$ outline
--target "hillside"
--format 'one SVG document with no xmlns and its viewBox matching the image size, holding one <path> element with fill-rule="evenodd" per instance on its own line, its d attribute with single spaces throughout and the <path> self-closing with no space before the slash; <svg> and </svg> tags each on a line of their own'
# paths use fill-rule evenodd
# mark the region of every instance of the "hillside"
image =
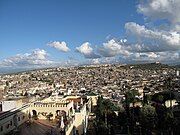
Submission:
<svg viewBox="0 0 180 135">
<path fill-rule="evenodd" d="M 165 68 L 174 68 L 166 64 L 158 63 L 146 63 L 144 64 L 134 64 L 130 65 L 131 68 L 136 69 L 146 69 L 153 70 Z"/>
</svg>

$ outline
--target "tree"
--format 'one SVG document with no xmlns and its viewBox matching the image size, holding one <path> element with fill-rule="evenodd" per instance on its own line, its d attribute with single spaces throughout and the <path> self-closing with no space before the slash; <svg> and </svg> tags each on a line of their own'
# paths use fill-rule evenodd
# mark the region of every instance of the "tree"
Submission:
<svg viewBox="0 0 180 135">
<path fill-rule="evenodd" d="M 114 105 L 115 104 L 111 102 L 111 101 L 107 99 L 103 101 L 104 109 L 105 122 L 106 126 L 108 126 L 112 124 L 113 119 L 112 115 L 113 116 L 115 110 L 118 110 L 118 107 Z"/>
<path fill-rule="evenodd" d="M 127 123 L 126 124 L 127 120 L 127 115 L 125 111 L 126 110 L 122 110 L 118 112 L 120 113 L 118 115 L 119 123 L 121 126 L 125 126 Z"/>
<path fill-rule="evenodd" d="M 126 100 L 129 100 L 127 101 L 129 105 L 131 103 L 133 104 L 133 108 L 135 104 L 138 100 L 136 97 L 137 96 L 139 96 L 139 95 L 138 91 L 134 90 L 130 90 L 132 91 L 128 90 L 130 91 L 126 92 L 127 98 Z"/>
<path fill-rule="evenodd" d="M 152 101 L 156 102 L 157 103 L 165 104 L 165 101 L 175 99 L 175 94 L 171 91 L 162 91 L 164 92 L 155 93 L 152 97 Z"/>
<path fill-rule="evenodd" d="M 50 114 L 46 115 L 46 117 L 50 122 L 51 118 L 52 116 L 53 118 L 53 114 L 52 113 L 48 113 Z"/>
<path fill-rule="evenodd" d="M 125 94 L 125 107 L 127 118 L 126 122 L 128 131 L 129 133 L 129 127 L 132 131 L 134 130 L 135 122 L 136 122 L 135 119 L 135 115 L 134 113 L 135 109 L 134 111 L 135 107 L 135 104 L 139 99 L 135 97 L 139 95 L 138 91 L 134 90 L 128 90 Z M 132 103 L 133 107 L 131 109 L 130 107 L 130 103 Z"/>
<path fill-rule="evenodd" d="M 104 121 L 100 120 L 99 121 L 95 121 L 93 122 L 96 132 L 97 135 L 108 135 L 108 129 Z"/>
<path fill-rule="evenodd" d="M 150 131 L 155 128 L 156 124 L 157 116 L 156 112 L 155 107 L 154 107 L 150 105 L 145 105 L 145 106 L 141 108 L 141 125 L 143 125 L 143 127 L 145 130 L 146 133 L 146 129 L 148 131 Z"/>
<path fill-rule="evenodd" d="M 6 81 L 6 86 L 9 87 L 9 83 L 10 82 Z"/>
<path fill-rule="evenodd" d="M 115 117 L 114 111 L 119 109 L 118 107 L 113 104 L 115 103 L 113 103 L 108 99 L 104 99 L 102 98 L 104 97 L 100 96 L 97 101 L 97 105 L 95 113 L 96 115 L 96 119 L 94 123 L 97 133 L 97 134 L 101 134 L 102 132 L 102 135 L 103 135 L 109 131 L 110 133 L 110 128 L 113 123 L 113 121 Z M 104 131 L 108 130 L 107 131 L 107 132 Z"/>
<path fill-rule="evenodd" d="M 102 119 L 103 115 L 104 106 L 103 105 L 103 97 L 101 96 L 99 97 L 98 98 L 97 103 L 96 112 L 95 110 L 96 118 L 97 120 Z"/>
<path fill-rule="evenodd" d="M 155 107 L 157 115 L 158 120 L 157 123 L 158 121 L 157 128 L 159 129 L 163 129 L 165 125 L 165 120 L 167 109 L 166 107 L 160 104 L 156 104 Z"/>
<path fill-rule="evenodd" d="M 175 128 L 177 123 L 175 122 L 177 122 L 175 118 L 174 119 L 174 115 L 171 110 L 167 110 L 165 117 L 165 127 L 164 128 L 169 131 L 170 134 L 172 134 L 174 126 Z"/>
</svg>

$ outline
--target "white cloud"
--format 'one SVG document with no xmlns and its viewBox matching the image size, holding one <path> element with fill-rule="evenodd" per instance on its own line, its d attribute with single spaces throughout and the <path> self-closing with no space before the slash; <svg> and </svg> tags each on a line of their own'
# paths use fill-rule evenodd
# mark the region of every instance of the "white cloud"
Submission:
<svg viewBox="0 0 180 135">
<path fill-rule="evenodd" d="M 122 42 L 124 43 L 123 39 L 121 43 L 121 39 L 120 42 L 118 42 L 114 39 L 112 39 L 110 40 L 106 43 L 103 43 L 103 46 L 99 48 L 99 52 L 102 56 L 107 57 L 113 57 L 119 55 L 123 55 L 127 56 L 131 53 L 127 50 L 127 46 L 123 45 Z M 126 40 L 125 41 L 126 43 Z"/>
<path fill-rule="evenodd" d="M 161 61 L 165 62 L 172 61 L 180 61 L 180 0 L 148 0 L 139 3 L 137 7 L 137 11 L 142 14 L 143 14 L 146 19 L 146 24 L 140 25 L 134 22 L 129 22 L 124 25 L 128 35 L 125 39 L 116 40 L 110 35 L 106 37 L 108 41 L 104 43 L 96 50 L 94 50 L 89 42 L 85 42 L 80 47 L 76 47 L 76 51 L 83 55 L 84 57 L 90 59 L 85 62 L 97 64 L 100 63 L 112 63 L 117 61 L 117 57 L 120 61 L 129 62 L 144 61 L 148 62 Z M 29 53 L 20 54 L 6 59 L 0 62 L 0 67 L 45 67 L 57 64 L 61 62 L 56 62 L 48 59 L 48 53 L 44 50 L 37 49 Z M 58 49 L 59 51 L 66 52 L 70 51 L 66 42 L 53 41 L 53 42 L 48 43 L 48 46 Z M 70 59 L 61 63 L 61 65 L 69 66 L 82 64 L 82 61 Z M 163 30 L 153 22 L 157 20 L 162 20 L 158 23 L 162 23 L 161 27 L 164 23 L 167 28 Z M 148 21 L 152 24 L 147 27 Z"/>
<path fill-rule="evenodd" d="M 55 41 L 47 44 L 49 45 L 47 46 L 53 47 L 59 50 L 59 51 L 66 52 L 70 51 L 70 50 L 67 46 L 66 42 L 62 41 L 63 42 Z"/>
<path fill-rule="evenodd" d="M 76 47 L 77 52 L 78 52 L 84 55 L 85 58 L 91 58 L 89 59 L 93 58 L 91 59 L 99 58 L 101 57 L 94 52 L 92 47 L 91 47 L 89 42 L 86 42 L 84 43 L 79 47 Z"/>
<path fill-rule="evenodd" d="M 127 39 L 120 39 L 121 44 L 122 43 L 126 43 L 127 41 Z"/>
<path fill-rule="evenodd" d="M 142 3 L 140 3 L 137 7 L 138 12 L 143 14 L 146 18 L 146 20 L 153 20 L 151 23 L 151 28 L 144 25 L 140 25 L 134 22 L 129 22 L 125 24 L 125 28 L 127 32 L 127 39 L 123 39 L 117 40 L 108 36 L 108 41 L 98 48 L 98 52 L 103 58 L 97 60 L 102 63 L 105 59 L 106 63 L 110 57 L 110 62 L 115 62 L 117 59 L 117 57 L 124 62 L 128 61 L 129 62 L 144 61 L 148 62 L 161 61 L 165 62 L 172 61 L 179 61 L 180 41 L 180 0 L 149 0 Z M 93 53 L 93 49 L 87 41 L 83 46 L 77 48 L 78 52 L 82 53 L 86 57 Z M 161 27 L 155 27 L 154 20 L 163 20 L 159 23 L 165 23 L 167 26 L 166 30 L 162 30 Z M 167 20 L 169 21 L 167 25 Z"/>
<path fill-rule="evenodd" d="M 18 54 L 9 58 L 5 59 L 2 61 L 0 63 L 1 66 L 0 67 L 12 67 L 25 68 L 40 67 L 44 67 L 49 66 L 53 64 L 54 64 L 54 62 L 50 60 L 47 59 L 48 54 L 47 53 L 45 50 L 36 49 L 34 50 L 30 53 L 20 54 Z"/>
<path fill-rule="evenodd" d="M 141 47 L 141 51 L 164 51 L 175 50 L 180 49 L 180 34 L 178 32 L 174 31 L 169 31 L 171 32 L 164 31 L 152 30 L 148 29 L 144 26 L 142 26 L 133 22 L 129 22 L 125 24 L 125 28 L 129 34 L 134 35 L 132 36 L 136 37 L 138 45 L 139 44 L 147 44 L 150 46 L 139 46 L 140 49 Z"/>
<path fill-rule="evenodd" d="M 175 51 L 168 51 L 166 52 L 159 52 L 157 53 L 159 57 L 158 56 L 159 61 L 171 62 L 176 61 L 174 62 L 179 62 L 180 60 L 180 53 Z"/>
<path fill-rule="evenodd" d="M 151 52 L 137 53 L 133 53 L 130 57 L 126 58 L 128 59 L 135 62 L 137 61 L 140 62 L 140 61 L 143 62 L 154 62 L 158 61 L 167 63 L 176 62 L 180 62 L 180 53 L 178 52 L 170 51 L 166 51 L 168 52 Z"/>
<path fill-rule="evenodd" d="M 87 55 L 92 53 L 93 51 L 94 50 L 90 47 L 90 43 L 88 42 L 83 43 L 80 47 L 75 48 L 81 53 Z"/>
<path fill-rule="evenodd" d="M 172 24 L 180 22 L 180 13 L 179 15 L 180 9 L 180 0 L 149 0 L 145 2 L 141 2 L 137 7 L 137 11 L 152 19 L 168 19 Z"/>
<path fill-rule="evenodd" d="M 98 58 L 97 59 L 93 59 L 91 60 L 91 64 L 100 64 L 100 62 Z"/>
<path fill-rule="evenodd" d="M 46 59 L 47 54 L 48 53 L 44 50 L 37 49 L 31 52 L 33 53 L 30 54 L 26 54 L 24 55 L 32 59 L 37 59 L 42 60 Z"/>
</svg>

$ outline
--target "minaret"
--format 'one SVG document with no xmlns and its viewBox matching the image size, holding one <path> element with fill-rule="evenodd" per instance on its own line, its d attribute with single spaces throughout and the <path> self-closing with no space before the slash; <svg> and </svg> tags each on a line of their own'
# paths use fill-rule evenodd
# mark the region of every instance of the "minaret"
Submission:
<svg viewBox="0 0 180 135">
<path fill-rule="evenodd" d="M 65 124 L 64 126 L 63 116 L 61 116 L 61 120 L 60 129 L 63 130 L 64 130 Z"/>
<path fill-rule="evenodd" d="M 79 105 L 77 101 L 76 106 L 76 110 L 80 109 L 79 108 Z"/>
<path fill-rule="evenodd" d="M 179 76 L 179 70 L 176 71 L 176 76 Z"/>
<path fill-rule="evenodd" d="M 83 105 L 83 99 L 81 98 L 80 104 Z"/>
<path fill-rule="evenodd" d="M 61 116 L 61 120 L 60 129 L 60 135 L 65 135 L 65 131 L 64 127 L 65 127 L 63 119 L 63 116 Z"/>
</svg>

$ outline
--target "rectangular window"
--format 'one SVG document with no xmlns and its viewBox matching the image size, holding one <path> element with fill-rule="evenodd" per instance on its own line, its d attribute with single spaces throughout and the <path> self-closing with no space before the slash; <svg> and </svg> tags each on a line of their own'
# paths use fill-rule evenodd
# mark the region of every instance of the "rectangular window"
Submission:
<svg viewBox="0 0 180 135">
<path fill-rule="evenodd" d="M 3 126 L 1 126 L 0 130 L 2 133 L 3 129 Z"/>
<path fill-rule="evenodd" d="M 9 128 L 9 124 L 7 124 L 6 126 L 7 130 Z"/>
<path fill-rule="evenodd" d="M 10 121 L 10 125 L 12 126 L 12 121 Z"/>
</svg>

